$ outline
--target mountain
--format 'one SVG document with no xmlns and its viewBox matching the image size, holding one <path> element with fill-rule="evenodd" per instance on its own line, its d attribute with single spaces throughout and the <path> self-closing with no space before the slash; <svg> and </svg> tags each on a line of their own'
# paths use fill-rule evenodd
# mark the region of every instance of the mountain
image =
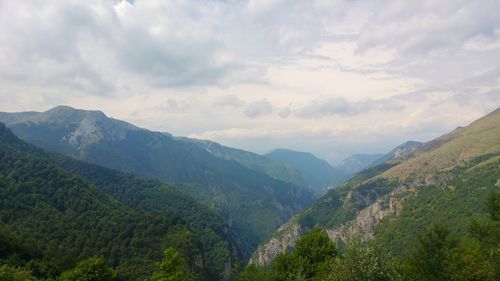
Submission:
<svg viewBox="0 0 500 281">
<path fill-rule="evenodd" d="M 343 185 L 330 191 L 311 206 L 298 214 L 281 227 L 269 241 L 261 245 L 252 257 L 251 262 L 257 264 L 267 264 L 280 253 L 293 246 L 302 233 L 314 226 L 321 226 L 326 230 L 331 240 L 338 242 L 345 242 L 354 236 L 364 240 L 377 240 L 397 255 L 405 255 L 417 242 L 418 236 L 431 226 L 437 224 L 445 224 L 458 233 L 465 233 L 469 226 L 468 222 L 478 214 L 484 212 L 482 203 L 490 190 L 500 190 L 500 108 L 465 127 L 460 128 L 429 142 L 418 145 L 408 153 L 389 161 L 367 169 L 355 175 Z"/>
<path fill-rule="evenodd" d="M 371 164 L 371 166 L 375 166 L 379 164 L 393 160 L 397 160 L 397 159 L 406 157 L 417 150 L 422 143 L 421 142 L 413 141 L 408 141 L 398 146 L 392 150 L 388 153 L 382 156 Z"/>
<path fill-rule="evenodd" d="M 289 182 L 301 186 L 305 186 L 306 184 L 299 171 L 298 171 L 293 167 L 283 162 L 274 160 L 270 158 L 258 154 L 243 150 L 229 147 L 211 141 L 180 137 L 177 139 L 195 144 L 204 149 L 213 155 L 225 159 L 235 161 L 248 168 L 267 175 L 272 178 L 286 182 Z"/>
<path fill-rule="evenodd" d="M 0 262 L 21 265 L 25 262 L 41 277 L 53 277 L 73 266 L 77 261 L 97 255 L 102 256 L 113 265 L 124 280 L 141 280 L 151 275 L 162 256 L 163 249 L 171 245 L 184 253 L 192 266 L 198 268 L 205 280 L 219 280 L 228 275 L 227 268 L 238 261 L 238 250 L 222 218 L 173 187 L 155 180 L 147 180 L 128 174 L 86 163 L 64 156 L 48 152 L 21 141 L 0 122 L 0 242 Z"/>
<path fill-rule="evenodd" d="M 337 165 L 334 167 L 341 170 L 346 174 L 351 175 L 363 170 L 368 167 L 372 166 L 374 162 L 386 155 L 382 154 L 356 154 L 350 156 L 343 160 Z"/>
<path fill-rule="evenodd" d="M 141 176 L 158 179 L 168 183 L 172 183 L 199 201 L 222 215 L 226 220 L 230 228 L 236 235 L 238 244 L 244 258 L 248 258 L 252 252 L 262 240 L 269 237 L 277 228 L 294 214 L 311 203 L 313 199 L 312 194 L 303 187 L 275 179 L 239 164 L 238 162 L 217 157 L 195 144 L 176 139 L 168 134 L 146 130 L 125 122 L 108 117 L 100 111 L 79 110 L 64 106 L 60 106 L 42 113 L 5 113 L 0 115 L 3 120 L 8 121 L 7 126 L 21 139 L 46 149 L 64 154 L 88 162 L 123 171 L 135 173 Z"/>
<path fill-rule="evenodd" d="M 331 166 L 326 160 L 320 159 L 308 152 L 301 152 L 284 149 L 276 149 L 265 155 L 266 157 L 283 162 L 293 167 L 298 170 L 308 185 L 314 190 L 316 194 L 320 195 L 325 193 L 329 187 L 337 185 L 347 178 L 347 175 L 341 171 Z"/>
</svg>

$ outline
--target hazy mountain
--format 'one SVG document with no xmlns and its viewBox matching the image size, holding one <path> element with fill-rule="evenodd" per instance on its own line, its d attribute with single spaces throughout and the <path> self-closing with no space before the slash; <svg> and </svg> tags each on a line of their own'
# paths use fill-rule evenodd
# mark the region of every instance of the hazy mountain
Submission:
<svg viewBox="0 0 500 281">
<path fill-rule="evenodd" d="M 413 141 L 408 141 L 398 146 L 392 150 L 388 153 L 382 156 L 371 164 L 371 166 L 374 166 L 388 161 L 395 160 L 409 156 L 411 154 L 417 150 L 422 144 L 421 142 Z"/>
<path fill-rule="evenodd" d="M 406 157 L 418 149 L 418 147 L 423 143 L 415 141 L 407 141 L 385 154 L 357 154 L 350 156 L 342 161 L 334 167 L 343 171 L 348 175 L 352 175 L 367 168 L 375 166 L 389 161 L 396 160 Z"/>
<path fill-rule="evenodd" d="M 162 251 L 168 246 L 176 247 L 188 257 L 193 267 L 198 267 L 202 275 L 208 279 L 219 280 L 227 273 L 227 265 L 234 263 L 238 256 L 238 250 L 222 218 L 177 189 L 155 180 L 147 180 L 95 165 L 86 163 L 64 156 L 46 152 L 20 140 L 0 122 L 0 238 L 2 242 L 0 259 L 22 264 L 24 259 L 39 274 L 53 276 L 73 266 L 79 260 L 98 255 L 104 257 L 118 268 L 118 273 L 129 280 L 142 280 L 151 275 L 162 255 Z"/>
<path fill-rule="evenodd" d="M 24 140 L 52 151 L 59 152 L 82 160 L 123 171 L 129 172 L 175 184 L 201 202 L 223 215 L 231 228 L 236 233 L 243 256 L 247 258 L 260 241 L 270 236 L 277 228 L 294 214 L 312 202 L 313 195 L 303 187 L 277 180 L 248 168 L 236 162 L 217 157 L 195 144 L 173 138 L 168 134 L 150 131 L 136 127 L 128 123 L 108 117 L 100 111 L 79 110 L 64 106 L 59 106 L 46 112 L 35 114 L 4 114 L 0 115 L 14 133 Z"/>
<path fill-rule="evenodd" d="M 324 194 L 329 187 L 336 186 L 347 178 L 346 174 L 340 170 L 333 167 L 325 160 L 319 158 L 308 152 L 301 152 L 284 149 L 276 149 L 265 155 L 266 157 L 283 162 L 293 167 L 298 170 L 306 182 L 306 184 L 314 190 L 316 194 Z"/>
<path fill-rule="evenodd" d="M 346 174 L 351 175 L 373 165 L 374 162 L 386 155 L 382 154 L 356 154 L 350 156 L 343 160 L 337 165 L 334 167 L 341 170 Z"/>
<path fill-rule="evenodd" d="M 271 177 L 282 181 L 289 182 L 299 185 L 305 186 L 306 184 L 299 171 L 293 167 L 281 161 L 277 161 L 265 156 L 239 149 L 229 147 L 207 140 L 200 140 L 188 138 L 177 138 L 177 139 L 196 144 L 215 156 L 229 160 L 233 160 L 248 168 L 265 174 Z"/>
<path fill-rule="evenodd" d="M 253 256 L 252 263 L 265 264 L 294 244 L 304 231 L 316 225 L 320 225 L 326 229 L 330 238 L 335 241 L 345 241 L 351 237 L 355 236 L 364 240 L 377 239 L 395 254 L 403 254 L 415 245 L 420 233 L 434 224 L 445 224 L 459 233 L 467 231 L 469 220 L 481 211 L 488 190 L 499 190 L 500 184 L 500 108 L 463 128 L 458 128 L 452 132 L 427 143 L 414 145 L 410 144 L 411 149 L 405 149 L 392 160 L 367 169 L 355 175 L 343 185 L 329 192 L 310 207 L 296 215 L 279 230 L 271 240 L 261 246 Z"/>
</svg>

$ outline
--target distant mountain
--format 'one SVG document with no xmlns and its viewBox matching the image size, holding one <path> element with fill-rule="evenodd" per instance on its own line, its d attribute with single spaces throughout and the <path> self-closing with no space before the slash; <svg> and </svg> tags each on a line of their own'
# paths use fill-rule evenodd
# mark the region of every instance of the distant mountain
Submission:
<svg viewBox="0 0 500 281">
<path fill-rule="evenodd" d="M 301 212 L 280 228 L 273 238 L 259 247 L 250 261 L 257 264 L 267 264 L 281 252 L 294 245 L 297 240 L 306 230 L 316 226 L 324 227 L 333 241 L 346 241 L 354 236 L 363 240 L 375 239 L 397 255 L 403 255 L 417 243 L 418 236 L 431 226 L 437 224 L 444 224 L 459 233 L 465 233 L 472 218 L 485 212 L 482 204 L 490 190 L 500 191 L 500 108 L 465 127 L 457 129 L 432 141 L 421 144 L 411 143 L 395 150 L 391 160 L 357 173 L 343 185 L 330 191 L 311 206 Z"/>
<path fill-rule="evenodd" d="M 334 167 L 341 170 L 346 174 L 351 175 L 358 172 L 363 170 L 368 167 L 372 166 L 374 162 L 386 155 L 383 154 L 356 154 L 350 156 L 342 161 Z"/>
<path fill-rule="evenodd" d="M 294 214 L 312 202 L 313 195 L 303 187 L 275 179 L 244 166 L 237 162 L 216 157 L 198 145 L 173 138 L 169 134 L 149 131 L 109 117 L 99 111 L 78 110 L 63 105 L 42 113 L 4 113 L 0 115 L 14 133 L 22 139 L 49 150 L 59 152 L 92 163 L 127 172 L 132 172 L 142 176 L 159 179 L 174 184 L 201 202 L 223 215 L 230 227 L 236 234 L 243 257 L 248 257 L 258 243 L 272 234 L 277 228 Z"/>
<path fill-rule="evenodd" d="M 183 252 L 193 267 L 197 267 L 205 280 L 220 280 L 229 274 L 227 267 L 238 260 L 238 250 L 226 225 L 220 217 L 178 190 L 156 180 L 147 180 L 45 151 L 21 141 L 0 122 L 0 219 L 0 261 L 17 264 L 29 263 L 38 275 L 52 277 L 74 266 L 77 261 L 94 256 L 102 256 L 117 268 L 120 277 L 129 280 L 144 280 L 146 276 L 151 276 L 166 247 L 171 246 Z"/>
<path fill-rule="evenodd" d="M 189 138 L 182 138 L 177 138 L 177 139 L 198 145 L 213 155 L 222 158 L 229 160 L 233 160 L 248 168 L 265 174 L 275 179 L 296 184 L 300 186 L 306 186 L 306 182 L 302 177 L 299 171 L 290 165 L 283 162 L 274 160 L 268 157 L 247 151 L 224 146 L 215 142 L 204 140 L 200 140 Z"/>
<path fill-rule="evenodd" d="M 408 141 L 398 146 L 392 150 L 388 153 L 382 156 L 371 164 L 371 166 L 375 166 L 379 164 L 381 164 L 388 161 L 395 160 L 409 156 L 409 155 L 417 150 L 422 144 L 421 142 L 413 141 Z"/>
<path fill-rule="evenodd" d="M 347 175 L 342 171 L 331 166 L 326 160 L 320 159 L 308 152 L 301 152 L 284 149 L 276 149 L 265 155 L 266 157 L 283 162 L 293 167 L 298 170 L 308 185 L 314 190 L 316 194 L 320 195 L 325 193 L 329 187 L 334 186 L 339 184 L 347 178 Z"/>
<path fill-rule="evenodd" d="M 422 143 L 415 141 L 407 141 L 385 154 L 357 154 L 350 156 L 339 163 L 340 164 L 334 167 L 341 170 L 348 175 L 352 175 L 365 169 L 371 167 L 390 161 L 395 161 L 402 158 L 410 156 L 413 152 L 417 150 Z"/>
</svg>

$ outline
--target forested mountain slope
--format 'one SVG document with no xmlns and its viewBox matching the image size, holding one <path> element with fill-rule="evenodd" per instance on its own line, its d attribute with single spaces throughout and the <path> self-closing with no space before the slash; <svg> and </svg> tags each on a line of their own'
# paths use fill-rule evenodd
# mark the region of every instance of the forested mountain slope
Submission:
<svg viewBox="0 0 500 281">
<path fill-rule="evenodd" d="M 202 279 L 217 280 L 228 274 L 227 269 L 238 259 L 238 251 L 222 219 L 174 188 L 158 181 L 141 179 L 135 176 L 107 169 L 41 150 L 20 140 L 0 122 L 0 236 L 1 246 L 0 261 L 7 264 L 28 266 L 40 277 L 52 277 L 75 265 L 76 261 L 94 256 L 103 256 L 124 280 L 142 280 L 153 272 L 166 247 L 174 247 L 184 254 L 193 268 L 197 268 Z"/>
<path fill-rule="evenodd" d="M 297 185 L 305 186 L 306 183 L 299 171 L 293 167 L 283 162 L 274 160 L 268 157 L 247 151 L 224 146 L 215 142 L 204 140 L 200 140 L 189 138 L 178 138 L 178 139 L 195 144 L 203 148 L 213 155 L 222 158 L 229 160 L 233 160 L 248 168 L 258 171 L 278 180 L 293 183 Z"/>
<path fill-rule="evenodd" d="M 355 175 L 341 187 L 330 191 L 311 206 L 282 226 L 272 239 L 260 246 L 252 258 L 252 262 L 258 264 L 267 264 L 278 254 L 294 244 L 304 231 L 316 225 L 323 227 L 333 241 L 344 242 L 355 236 L 364 240 L 379 240 L 396 254 L 403 254 L 412 247 L 421 232 L 435 223 L 450 225 L 457 232 L 464 232 L 470 219 L 479 212 L 488 190 L 499 190 L 500 183 L 500 110 L 498 109 L 464 128 L 459 128 L 448 134 L 419 146 L 412 153 L 368 169 Z"/>
<path fill-rule="evenodd" d="M 343 182 L 349 176 L 340 170 L 331 166 L 326 160 L 320 159 L 308 152 L 302 152 L 285 149 L 276 149 L 264 155 L 267 157 L 276 160 L 284 162 L 298 170 L 306 182 L 306 184 L 314 190 L 316 194 L 321 195 L 325 193 L 329 187 L 335 186 Z"/>
<path fill-rule="evenodd" d="M 252 252 L 262 240 L 268 237 L 282 224 L 298 211 L 307 206 L 313 201 L 313 195 L 304 187 L 277 180 L 246 167 L 234 161 L 216 157 L 197 145 L 176 139 L 165 133 L 154 132 L 139 128 L 125 122 L 108 117 L 100 111 L 87 111 L 61 106 L 42 113 L 0 113 L 0 121 L 4 120 L 8 121 L 7 125 L 21 139 L 49 150 L 58 152 L 95 164 L 173 183 L 202 203 L 221 214 L 226 220 L 230 228 L 237 236 L 237 242 L 244 258 L 248 258 Z"/>
</svg>

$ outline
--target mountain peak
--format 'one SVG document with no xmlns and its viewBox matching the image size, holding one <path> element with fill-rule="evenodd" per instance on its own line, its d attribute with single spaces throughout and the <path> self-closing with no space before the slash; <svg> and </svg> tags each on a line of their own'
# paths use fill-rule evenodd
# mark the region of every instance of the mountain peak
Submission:
<svg viewBox="0 0 500 281">
<path fill-rule="evenodd" d="M 39 114 L 28 121 L 36 122 L 59 123 L 79 123 L 85 120 L 94 121 L 104 121 L 109 119 L 102 111 L 77 109 L 67 106 L 57 106 L 45 112 Z"/>
</svg>

